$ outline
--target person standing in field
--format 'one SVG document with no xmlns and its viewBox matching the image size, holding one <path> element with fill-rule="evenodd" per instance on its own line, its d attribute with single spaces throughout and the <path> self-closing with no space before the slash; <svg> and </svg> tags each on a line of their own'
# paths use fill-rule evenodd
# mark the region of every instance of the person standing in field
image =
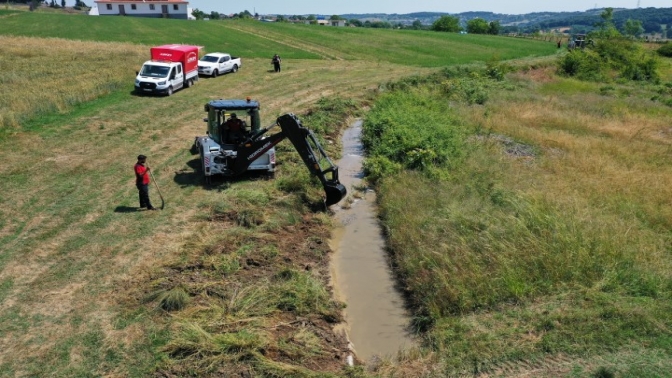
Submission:
<svg viewBox="0 0 672 378">
<path fill-rule="evenodd" d="M 139 192 L 139 198 L 140 208 L 146 208 L 149 210 L 156 210 L 152 205 L 150 201 L 149 194 L 149 190 L 148 186 L 150 181 L 149 173 L 150 169 L 146 164 L 146 159 L 147 159 L 145 155 L 139 155 L 137 158 L 137 162 L 134 167 L 135 174 L 136 178 L 136 186 Z"/>
<path fill-rule="evenodd" d="M 275 54 L 272 59 L 272 63 L 274 67 L 274 71 L 276 72 L 280 72 L 281 70 L 281 59 L 278 54 Z"/>
</svg>

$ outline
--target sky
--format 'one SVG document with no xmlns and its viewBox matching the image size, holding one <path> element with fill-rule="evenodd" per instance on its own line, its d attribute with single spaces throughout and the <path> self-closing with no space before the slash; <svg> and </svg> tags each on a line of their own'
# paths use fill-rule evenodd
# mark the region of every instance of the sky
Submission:
<svg viewBox="0 0 672 378">
<path fill-rule="evenodd" d="M 224 14 L 238 13 L 247 10 L 252 13 L 267 14 L 300 15 L 331 15 L 374 13 L 401 14 L 426 11 L 433 12 L 460 13 L 470 11 L 483 11 L 507 14 L 522 14 L 536 12 L 544 12 L 583 11 L 594 8 L 626 8 L 633 9 L 638 7 L 672 8 L 672 0 L 611 0 L 606 2 L 599 0 L 574 0 L 554 1 L 528 0 L 520 1 L 512 0 L 508 1 L 496 0 L 472 0 L 468 1 L 430 0 L 395 1 L 385 0 L 342 0 L 338 1 L 296 0 L 262 0 L 226 2 L 219 0 L 188 0 L 191 8 L 200 10 L 206 13 L 214 11 Z"/>
</svg>

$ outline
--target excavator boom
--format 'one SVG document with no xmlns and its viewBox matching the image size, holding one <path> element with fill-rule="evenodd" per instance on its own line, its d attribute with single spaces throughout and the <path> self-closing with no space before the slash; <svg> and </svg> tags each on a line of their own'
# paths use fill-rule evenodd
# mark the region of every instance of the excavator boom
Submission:
<svg viewBox="0 0 672 378">
<path fill-rule="evenodd" d="M 278 118 L 276 124 L 261 130 L 257 132 L 239 146 L 234 170 L 237 174 L 245 171 L 250 163 L 280 142 L 285 138 L 289 139 L 312 174 L 316 175 L 323 185 L 326 196 L 325 205 L 329 206 L 337 203 L 346 196 L 348 190 L 338 181 L 338 168 L 329 158 L 313 133 L 302 125 L 300 120 L 293 114 L 289 113 Z M 280 126 L 281 132 L 263 138 L 264 134 L 276 125 Z"/>
</svg>

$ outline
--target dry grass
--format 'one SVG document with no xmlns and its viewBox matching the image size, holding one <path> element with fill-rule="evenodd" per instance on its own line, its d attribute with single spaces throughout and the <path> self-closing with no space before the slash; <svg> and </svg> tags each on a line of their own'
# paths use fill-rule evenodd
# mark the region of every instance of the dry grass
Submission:
<svg viewBox="0 0 672 378">
<path fill-rule="evenodd" d="M 129 77 L 148 56 L 148 48 L 143 46 L 118 43 L 103 43 L 75 41 L 60 39 L 45 39 L 7 36 L 0 36 L 0 43 L 3 47 L 0 71 L 0 129 L 20 130 L 19 125 L 28 119 L 45 114 L 64 112 L 76 105 L 108 94 L 121 88 L 128 87 Z"/>
</svg>

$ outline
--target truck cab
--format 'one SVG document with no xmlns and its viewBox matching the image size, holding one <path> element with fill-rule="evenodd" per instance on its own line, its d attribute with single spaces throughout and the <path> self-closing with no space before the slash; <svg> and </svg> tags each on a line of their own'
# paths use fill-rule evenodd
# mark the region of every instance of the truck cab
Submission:
<svg viewBox="0 0 672 378">
<path fill-rule="evenodd" d="M 142 66 L 140 70 L 136 72 L 135 85 L 135 90 L 136 94 L 162 94 L 170 96 L 173 92 L 182 88 L 187 88 L 194 84 L 198 79 L 198 72 L 197 65 L 199 53 L 202 47 L 198 46 L 173 44 L 171 45 L 163 45 L 150 48 L 150 52 L 151 60 L 145 62 Z"/>
<path fill-rule="evenodd" d="M 157 61 L 149 61 L 144 63 L 141 69 L 136 76 L 135 87 L 137 93 L 146 93 L 172 95 L 173 92 L 180 89 L 184 86 L 184 71 L 181 63 Z"/>
<path fill-rule="evenodd" d="M 216 77 L 221 74 L 228 72 L 236 73 L 241 65 L 241 59 L 238 57 L 233 57 L 229 54 L 225 53 L 216 52 L 214 53 L 208 53 L 199 59 L 198 64 L 198 74 Z"/>
</svg>

